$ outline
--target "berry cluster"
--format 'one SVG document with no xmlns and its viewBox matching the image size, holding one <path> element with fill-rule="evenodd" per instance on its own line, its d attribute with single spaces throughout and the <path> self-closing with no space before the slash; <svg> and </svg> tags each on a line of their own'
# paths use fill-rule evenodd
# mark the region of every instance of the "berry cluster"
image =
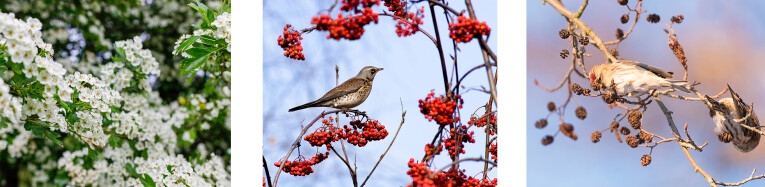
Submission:
<svg viewBox="0 0 765 187">
<path fill-rule="evenodd" d="M 329 151 L 332 147 L 331 142 L 339 140 L 340 138 L 337 133 L 342 133 L 342 131 L 334 126 L 331 122 L 333 118 L 329 116 L 329 120 L 323 118 L 322 123 L 325 125 L 314 132 L 305 136 L 304 139 L 309 142 L 311 146 L 318 147 L 325 145 Z"/>
<path fill-rule="evenodd" d="M 344 132 L 339 133 L 340 138 L 346 139 L 348 143 L 362 147 L 366 145 L 370 141 L 375 141 L 384 139 L 389 134 L 384 125 L 379 124 L 377 120 L 370 120 L 363 123 L 359 120 L 350 121 L 350 125 L 353 127 L 344 126 Z M 358 129 L 361 129 L 363 132 L 359 133 Z"/>
<path fill-rule="evenodd" d="M 434 96 L 435 93 L 432 91 L 428 95 L 425 100 L 419 100 L 419 107 L 421 111 L 429 121 L 434 120 L 439 124 L 450 124 L 459 121 L 459 117 L 454 117 L 453 115 L 457 107 L 461 109 L 464 102 L 459 95 L 455 95 L 454 98 L 450 98 L 443 96 L 436 98 Z"/>
<path fill-rule="evenodd" d="M 316 147 L 325 146 L 329 151 L 332 147 L 331 142 L 337 141 L 343 139 L 349 143 L 361 147 L 365 146 L 370 141 L 375 141 L 384 139 L 389 133 L 382 124 L 375 120 L 368 120 L 365 122 L 361 122 L 361 120 L 354 120 L 350 122 L 350 126 L 344 125 L 342 128 L 336 127 L 332 124 L 333 117 L 329 117 L 329 119 L 322 119 L 323 126 L 316 130 L 316 131 L 305 136 L 304 140 L 308 141 L 310 145 Z M 358 132 L 360 128 L 361 132 Z"/>
<path fill-rule="evenodd" d="M 431 179 L 429 176 L 433 174 L 435 171 L 430 170 L 425 162 L 416 162 L 411 158 L 408 164 L 410 168 L 406 173 L 412 177 L 412 183 L 407 186 L 435 187 L 436 186 L 454 186 L 477 187 L 493 187 L 497 185 L 497 179 L 490 180 L 486 179 L 480 179 L 465 175 L 463 170 L 458 170 L 453 168 L 448 170 L 447 172 L 442 172 L 437 174 Z"/>
<path fill-rule="evenodd" d="M 439 155 L 443 149 L 443 145 L 438 145 L 438 147 L 435 146 L 431 144 L 426 144 L 425 148 L 424 148 L 426 156 L 426 157 L 428 156 Z"/>
<path fill-rule="evenodd" d="M 354 40 L 359 39 L 364 32 L 363 26 L 364 26 L 374 21 L 375 25 L 378 21 L 378 13 L 374 13 L 370 7 L 374 5 L 379 5 L 379 0 L 363 0 L 359 1 L 349 0 L 343 0 L 344 6 L 340 9 L 349 13 L 352 9 L 355 13 L 345 17 L 339 13 L 336 19 L 332 19 L 329 15 L 323 14 L 312 18 L 311 24 L 316 25 L 316 30 L 323 31 L 328 31 L 331 33 L 326 37 L 338 40 L 344 38 L 350 40 Z M 362 8 L 357 6 L 362 5 Z"/>
<path fill-rule="evenodd" d="M 414 12 L 408 12 L 407 1 L 403 0 L 385 0 L 384 6 L 388 7 L 388 11 L 394 12 L 394 20 L 398 20 L 396 27 L 396 32 L 399 37 L 412 35 L 419 31 L 419 25 L 423 24 L 422 18 L 424 18 L 424 7 Z"/>
<path fill-rule="evenodd" d="M 318 153 L 313 157 L 309 160 L 305 160 L 301 157 L 299 157 L 294 161 L 286 161 L 283 170 L 285 172 L 295 176 L 303 176 L 308 175 L 314 172 L 311 166 L 317 164 L 321 162 L 327 158 L 329 154 L 329 151 L 324 154 Z M 277 167 L 281 167 L 281 161 L 277 162 L 273 164 Z"/>
<path fill-rule="evenodd" d="M 470 121 L 467 123 L 470 125 L 474 125 L 477 127 L 483 127 L 487 125 L 487 122 L 492 125 L 496 125 L 496 116 L 493 112 L 480 118 L 475 117 L 471 117 Z"/>
<path fill-rule="evenodd" d="M 491 145 L 489 149 L 489 153 L 493 156 L 490 157 L 494 160 L 497 160 L 497 145 L 498 144 L 495 143 L 491 144 Z"/>
<path fill-rule="evenodd" d="M 449 138 L 443 140 L 444 144 L 448 151 L 451 158 L 456 159 L 456 154 L 464 154 L 465 152 L 463 143 L 469 142 L 470 143 L 475 143 L 475 140 L 473 138 L 474 131 L 470 131 L 470 133 L 467 133 L 467 127 L 464 125 L 455 128 L 451 128 Z"/>
<path fill-rule="evenodd" d="M 449 26 L 450 33 L 450 37 L 456 41 L 466 43 L 470 41 L 474 38 L 481 37 L 481 35 L 488 35 L 491 30 L 486 24 L 486 22 L 480 22 L 477 20 L 471 19 L 464 16 L 458 16 L 458 23 L 450 23 Z"/>
<path fill-rule="evenodd" d="M 292 29 L 290 24 L 287 24 L 284 28 L 283 35 L 278 36 L 278 43 L 283 49 L 285 51 L 284 56 L 294 59 L 299 60 L 305 60 L 304 54 L 302 53 L 303 49 L 301 45 L 302 36 L 299 32 Z"/>
<path fill-rule="evenodd" d="M 379 5 L 380 1 L 381 0 L 343 0 L 343 5 L 341 8 L 342 11 L 348 12 L 353 11 L 357 13 L 359 13 L 359 5 L 361 5 L 363 9 L 364 8 L 370 8 L 374 5 Z"/>
</svg>

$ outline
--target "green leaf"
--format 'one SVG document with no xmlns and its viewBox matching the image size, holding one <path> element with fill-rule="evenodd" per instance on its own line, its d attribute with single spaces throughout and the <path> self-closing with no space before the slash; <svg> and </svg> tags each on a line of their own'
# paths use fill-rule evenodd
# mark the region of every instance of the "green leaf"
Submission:
<svg viewBox="0 0 765 187">
<path fill-rule="evenodd" d="M 126 163 L 125 166 L 126 171 L 133 177 L 136 178 L 141 178 L 136 171 L 135 168 L 132 163 Z"/>
<path fill-rule="evenodd" d="M 118 136 L 110 136 L 109 141 L 110 146 L 114 148 L 120 148 L 122 144 L 122 139 L 117 137 Z"/>
<path fill-rule="evenodd" d="M 126 61 L 126 57 L 125 52 L 123 48 L 118 48 L 120 47 L 116 48 L 115 47 L 115 51 L 116 51 L 118 56 L 120 60 L 118 60 L 116 61 L 124 62 Z"/>
<path fill-rule="evenodd" d="M 201 43 L 197 42 L 199 43 L 195 43 L 192 45 L 192 49 L 197 48 L 199 50 L 201 50 L 206 51 L 211 53 L 216 52 L 217 49 L 218 51 L 218 48 L 211 45 L 208 45 L 204 43 Z"/>
<path fill-rule="evenodd" d="M 89 149 L 88 153 L 88 157 L 93 160 L 96 160 L 98 158 L 99 154 L 98 152 L 92 149 L 88 148 Z"/>
<path fill-rule="evenodd" d="M 181 66 L 186 68 L 181 68 L 181 76 L 185 76 L 190 73 L 195 72 L 199 67 L 203 65 L 206 60 L 209 56 L 209 52 L 208 54 L 203 56 L 191 58 L 188 58 L 181 61 Z"/>
<path fill-rule="evenodd" d="M 55 132 L 45 132 L 46 138 L 47 138 L 56 144 L 63 148 L 63 142 L 62 142 L 56 138 L 60 137 L 60 134 L 59 134 Z M 92 152 L 96 152 L 94 151 L 89 151 Z"/>
<path fill-rule="evenodd" d="M 212 51 L 208 51 L 208 50 L 204 48 L 200 48 L 196 47 L 194 48 L 192 48 L 186 51 L 186 53 L 193 57 L 199 57 L 208 55 L 212 53 Z"/>
<path fill-rule="evenodd" d="M 67 174 L 66 172 L 61 172 L 57 174 L 54 180 L 54 183 L 60 186 L 63 186 L 67 184 L 71 181 L 71 179 Z"/>
<path fill-rule="evenodd" d="M 0 117 L 0 129 L 8 127 L 8 123 L 9 124 L 12 122 L 7 118 L 2 117 L 1 119 Z"/>
<path fill-rule="evenodd" d="M 202 43 L 206 44 L 210 46 L 215 46 L 213 45 L 217 44 L 217 39 L 213 38 L 212 36 L 206 35 L 202 35 L 200 38 L 201 43 Z"/>
<path fill-rule="evenodd" d="M 179 47 L 178 47 L 175 55 L 177 55 L 181 53 L 181 52 L 185 52 L 188 48 L 200 38 L 200 36 L 191 36 L 188 38 L 179 45 Z"/>
<path fill-rule="evenodd" d="M 140 179 L 143 185 L 147 187 L 155 187 L 156 185 L 152 178 L 147 174 L 145 174 L 144 173 L 143 178 Z"/>
</svg>

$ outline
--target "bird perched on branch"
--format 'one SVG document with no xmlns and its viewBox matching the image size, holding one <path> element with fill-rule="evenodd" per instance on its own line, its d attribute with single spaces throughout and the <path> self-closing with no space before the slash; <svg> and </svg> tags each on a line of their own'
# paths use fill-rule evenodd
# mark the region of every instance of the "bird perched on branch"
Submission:
<svg viewBox="0 0 765 187">
<path fill-rule="evenodd" d="M 715 126 L 714 132 L 718 136 L 719 140 L 726 143 L 732 142 L 739 151 L 744 152 L 749 152 L 759 145 L 760 134 L 756 132 L 741 126 L 742 124 L 759 130 L 759 121 L 751 106 L 748 105 L 728 86 L 732 98 L 724 98 L 718 101 L 714 100 L 708 96 L 705 96 L 712 106 L 710 113 L 712 116 Z"/>
<path fill-rule="evenodd" d="M 599 64 L 593 67 L 589 74 L 590 83 L 593 90 L 603 90 L 603 92 L 614 92 L 618 96 L 637 97 L 647 93 L 652 90 L 665 89 L 673 89 L 691 93 L 687 86 L 687 81 L 669 80 L 672 76 L 672 72 L 667 72 L 656 67 L 638 62 L 625 60 L 620 60 L 614 63 Z"/>
<path fill-rule="evenodd" d="M 384 69 L 371 66 L 366 66 L 359 72 L 357 76 L 347 80 L 338 86 L 329 91 L 322 97 L 314 101 L 289 109 L 289 113 L 295 111 L 311 107 L 330 107 L 340 109 L 347 109 L 355 107 L 364 102 L 371 92 L 373 81 L 377 72 L 378 72 Z"/>
</svg>

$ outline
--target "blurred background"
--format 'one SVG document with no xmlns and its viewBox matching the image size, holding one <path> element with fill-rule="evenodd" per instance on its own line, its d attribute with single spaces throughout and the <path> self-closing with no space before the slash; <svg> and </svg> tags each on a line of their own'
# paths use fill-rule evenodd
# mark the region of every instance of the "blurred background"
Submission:
<svg viewBox="0 0 765 187">
<path fill-rule="evenodd" d="M 339 82 L 344 81 L 354 76 L 365 66 L 373 66 L 385 68 L 376 76 L 372 92 L 365 102 L 356 108 L 366 112 L 372 118 L 383 124 L 390 133 L 386 139 L 369 143 L 364 147 L 346 146 L 351 161 L 356 160 L 359 180 L 363 181 L 392 139 L 401 120 L 402 108 L 407 111 L 405 122 L 395 142 L 368 182 L 367 186 L 404 186 L 412 180 L 406 173 L 410 158 L 421 159 L 424 154 L 424 146 L 431 141 L 438 128 L 436 122 L 428 122 L 419 111 L 418 100 L 424 99 L 432 89 L 438 96 L 444 93 L 438 52 L 431 40 L 421 33 L 401 38 L 395 34 L 395 22 L 389 17 L 379 16 L 379 24 L 371 24 L 364 27 L 365 31 L 361 39 L 355 41 L 327 39 L 328 32 L 315 31 L 304 35 L 302 42 L 306 61 L 296 61 L 283 56 L 284 51 L 277 45 L 277 39 L 286 24 L 291 24 L 297 30 L 310 27 L 311 18 L 328 9 L 335 1 L 263 1 L 263 89 L 263 152 L 272 178 L 278 169 L 273 164 L 282 158 L 299 134 L 302 125 L 306 125 L 323 111 L 331 108 L 311 108 L 293 112 L 286 112 L 290 108 L 318 99 L 335 86 L 335 65 L 339 66 Z M 353 186 L 346 166 L 332 152 L 328 159 L 312 167 L 316 172 L 307 176 L 296 177 L 285 173 L 281 174 L 278 184 L 285 186 Z M 466 124 L 473 111 L 488 102 L 488 95 L 479 91 L 465 91 L 471 88 L 481 89 L 482 85 L 488 87 L 485 70 L 472 72 L 463 82 L 462 97 L 465 101 L 462 112 L 462 122 Z M 472 1 L 479 21 L 484 21 L 493 30 L 488 44 L 496 52 L 497 14 L 496 1 Z M 476 40 L 469 43 L 459 45 L 460 51 L 457 56 L 461 73 L 484 62 Z M 447 40 L 449 31 L 442 9 L 435 7 L 436 15 L 446 55 L 453 54 L 451 40 Z M 476 144 L 467 144 L 462 158 L 483 156 L 484 132 L 471 127 L 475 132 Z M 467 170 L 465 175 L 479 176 L 484 164 L 476 162 L 466 162 L 460 167 Z M 435 35 L 429 10 L 426 6 L 421 29 Z M 308 158 L 316 154 L 317 150 L 304 141 L 299 153 Z M 440 168 L 452 162 L 443 154 L 437 156 L 434 165 Z M 466 9 L 463 1 L 450 1 L 450 6 L 459 11 Z M 489 173 L 489 178 L 497 178 L 496 168 Z M 372 8 L 376 13 L 384 9 L 382 4 Z M 419 2 L 415 7 L 419 9 L 428 4 Z M 332 13 L 334 18 L 339 11 L 339 4 Z M 298 154 L 297 149 L 289 159 L 294 160 Z M 340 123 L 348 123 L 347 118 L 342 118 Z M 325 153 L 326 148 L 319 148 L 320 153 Z M 446 56 L 447 64 L 453 62 Z M 309 133 L 319 125 L 315 124 Z"/>
<path fill-rule="evenodd" d="M 567 93 L 565 88 L 551 94 L 533 84 L 536 78 L 543 86 L 552 87 L 560 82 L 571 64 L 571 57 L 562 60 L 559 54 L 562 49 L 570 49 L 568 40 L 562 40 L 558 35 L 559 30 L 566 27 L 566 21 L 554 8 L 537 0 L 528 0 L 527 5 L 527 120 L 527 185 L 532 186 L 704 186 L 709 185 L 700 174 L 696 173 L 677 143 L 660 144 L 653 151 L 651 164 L 645 167 L 640 165 L 641 156 L 650 152 L 648 148 L 631 148 L 626 144 L 618 142 L 612 133 L 604 133 L 599 143 L 593 144 L 589 139 L 592 132 L 607 128 L 615 115 L 624 112 L 621 108 L 609 109 L 600 98 L 575 97 L 577 103 L 587 109 L 588 117 L 581 121 L 573 115 L 576 104 L 570 103 L 565 121 L 574 125 L 580 140 L 574 141 L 562 135 L 556 136 L 552 144 L 543 147 L 540 140 L 546 135 L 554 135 L 559 122 L 555 113 L 550 117 L 548 127 L 541 129 L 534 128 L 534 123 L 548 114 L 547 103 L 551 101 L 559 105 L 566 100 Z M 673 27 L 688 58 L 689 80 L 703 83 L 696 88 L 701 92 L 713 96 L 729 85 L 747 102 L 755 102 L 755 113 L 764 114 L 758 103 L 765 103 L 765 98 L 761 97 L 765 87 L 762 71 L 765 67 L 763 58 L 765 46 L 765 12 L 760 11 L 765 5 L 763 1 L 701 1 L 680 0 L 676 1 L 645 1 L 642 8 L 648 12 L 642 15 L 633 32 L 618 46 L 619 58 L 640 61 L 682 75 L 683 69 L 668 46 L 664 24 L 649 24 L 644 18 L 649 14 L 655 13 L 661 16 L 661 20 L 669 24 L 671 16 L 682 14 L 686 19 Z M 687 122 L 690 135 L 698 143 L 710 142 L 701 152 L 690 150 L 691 154 L 699 165 L 718 182 L 738 182 L 749 177 L 753 168 L 759 169 L 754 175 L 765 174 L 765 144 L 748 153 L 741 153 L 732 145 L 719 142 L 713 132 L 713 124 L 705 105 L 697 100 L 691 102 L 662 97 L 668 108 L 674 112 L 673 117 L 679 128 Z M 617 27 L 628 31 L 635 14 L 631 13 L 629 24 L 621 24 L 620 17 L 627 12 L 627 8 L 612 1 L 590 1 L 581 19 L 592 28 L 605 41 L 614 40 Z M 671 131 L 664 116 L 656 104 L 651 103 L 643 119 L 643 128 L 664 137 L 671 137 Z M 606 61 L 603 55 L 592 45 L 587 45 L 587 52 L 593 56 L 585 58 L 587 69 Z M 581 1 L 563 1 L 568 10 L 576 10 L 581 5 Z M 588 89 L 588 80 L 575 75 L 572 80 Z M 755 180 L 743 186 L 765 186 L 765 180 Z M 631 0 L 628 5 L 633 8 L 638 1 Z"/>
</svg>

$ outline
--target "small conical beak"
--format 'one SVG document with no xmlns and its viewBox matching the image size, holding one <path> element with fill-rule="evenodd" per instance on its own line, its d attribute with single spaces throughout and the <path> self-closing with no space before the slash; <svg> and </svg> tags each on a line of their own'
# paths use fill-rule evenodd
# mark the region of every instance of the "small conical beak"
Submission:
<svg viewBox="0 0 765 187">
<path fill-rule="evenodd" d="M 378 68 L 378 72 L 379 71 L 383 70 L 383 68 Z"/>
</svg>

